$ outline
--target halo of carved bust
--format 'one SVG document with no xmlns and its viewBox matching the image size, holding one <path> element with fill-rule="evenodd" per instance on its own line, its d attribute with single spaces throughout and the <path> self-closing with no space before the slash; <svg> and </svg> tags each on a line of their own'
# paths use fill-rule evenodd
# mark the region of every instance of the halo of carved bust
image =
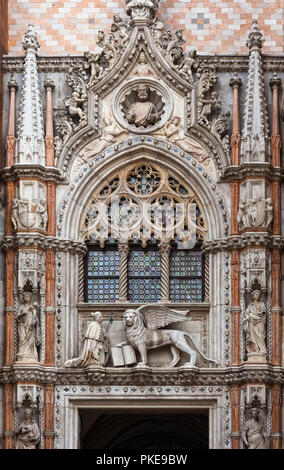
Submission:
<svg viewBox="0 0 284 470">
<path fill-rule="evenodd" d="M 173 110 L 173 100 L 168 91 L 154 78 L 139 77 L 131 79 L 119 88 L 113 100 L 112 107 L 114 116 L 120 126 L 133 133 L 140 134 L 147 134 L 161 128 L 171 117 Z"/>
</svg>

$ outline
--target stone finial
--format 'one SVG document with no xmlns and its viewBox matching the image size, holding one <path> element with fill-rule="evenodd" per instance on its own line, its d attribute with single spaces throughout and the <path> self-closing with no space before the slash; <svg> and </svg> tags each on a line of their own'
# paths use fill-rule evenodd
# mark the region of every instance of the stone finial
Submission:
<svg viewBox="0 0 284 470">
<path fill-rule="evenodd" d="M 281 80 L 277 74 L 277 72 L 274 72 L 272 77 L 269 82 L 269 83 L 272 88 L 277 87 L 279 87 L 281 84 Z"/>
<path fill-rule="evenodd" d="M 263 47 L 264 40 L 263 36 L 258 26 L 258 24 L 256 20 L 254 20 L 252 24 L 252 30 L 249 34 L 248 39 L 246 44 L 250 51 L 255 50 L 259 50 Z"/>
<path fill-rule="evenodd" d="M 127 13 L 131 18 L 133 20 L 148 20 L 153 21 L 156 15 L 156 13 L 159 7 L 159 0 L 126 0 L 126 9 Z"/>
<path fill-rule="evenodd" d="M 37 36 L 34 29 L 34 25 L 30 24 L 23 38 L 22 43 L 24 50 L 33 50 L 37 53 L 40 47 L 40 45 L 37 39 Z"/>
<path fill-rule="evenodd" d="M 18 85 L 16 80 L 14 76 L 15 75 L 12 75 L 10 80 L 7 85 L 9 89 L 13 89 L 12 88 L 16 90 L 18 89 Z"/>
<path fill-rule="evenodd" d="M 232 88 L 238 87 L 238 88 L 242 86 L 242 81 L 240 77 L 238 77 L 238 75 L 236 71 L 235 71 L 232 78 L 231 79 L 229 83 Z"/>
</svg>

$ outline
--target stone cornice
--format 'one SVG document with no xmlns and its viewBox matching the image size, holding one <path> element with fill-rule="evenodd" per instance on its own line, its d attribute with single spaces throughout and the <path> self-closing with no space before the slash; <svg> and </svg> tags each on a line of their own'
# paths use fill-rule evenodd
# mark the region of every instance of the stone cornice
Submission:
<svg viewBox="0 0 284 470">
<path fill-rule="evenodd" d="M 20 178 L 38 178 L 44 181 L 49 181 L 53 182 L 60 183 L 64 182 L 64 177 L 63 173 L 60 169 L 53 167 L 45 167 L 41 165 L 27 164 L 16 164 L 11 167 L 7 167 L 2 170 L 0 174 L 2 180 L 11 181 L 16 181 Z"/>
<path fill-rule="evenodd" d="M 222 176 L 220 179 L 221 182 L 228 182 L 237 180 L 241 180 L 252 176 L 255 177 L 265 177 L 271 180 L 279 180 L 284 177 L 284 169 L 279 167 L 274 167 L 269 163 L 255 163 L 252 162 L 248 163 L 244 163 L 238 166 L 229 166 L 225 168 Z"/>
<path fill-rule="evenodd" d="M 1 242 L 1 247 L 6 250 L 9 249 L 16 249 L 23 246 L 26 247 L 33 247 L 40 248 L 45 250 L 52 249 L 58 252 L 69 252 L 73 254 L 84 254 L 86 251 L 86 247 L 85 243 L 69 240 L 65 240 L 59 239 L 55 237 L 47 236 L 37 233 L 28 232 L 26 233 L 17 233 L 11 236 L 4 236 Z"/>
<path fill-rule="evenodd" d="M 252 365 L 244 364 L 238 367 L 218 368 L 185 368 L 181 367 L 177 368 L 155 368 L 145 367 L 123 368 L 97 368 L 75 369 L 62 369 L 33 364 L 17 365 L 0 369 L 0 383 L 34 382 L 40 384 L 71 385 L 166 385 L 218 385 L 222 386 L 239 385 L 249 383 L 284 384 L 284 369 L 280 367 L 265 365 Z"/>
<path fill-rule="evenodd" d="M 200 58 L 207 61 L 209 63 L 218 63 L 218 72 L 228 72 L 233 73 L 237 69 L 239 73 L 248 71 L 249 60 L 248 55 L 213 55 L 199 54 Z M 83 64 L 84 60 L 82 56 L 42 56 L 38 58 L 38 68 L 39 72 L 43 72 L 56 73 L 60 72 L 67 73 L 70 67 L 76 65 Z M 24 57 L 20 56 L 4 56 L 2 60 L 2 68 L 3 72 L 12 73 L 19 73 L 23 71 L 24 65 Z M 265 72 L 272 72 L 276 71 L 280 72 L 284 72 L 284 56 L 262 55 L 263 61 L 263 67 Z"/>
<path fill-rule="evenodd" d="M 277 249 L 284 250 L 284 237 L 280 235 L 273 235 L 266 233 L 261 232 L 255 233 L 251 233 L 251 232 L 240 235 L 232 235 L 227 238 L 225 238 L 209 241 L 204 241 L 202 248 L 203 253 L 213 253 L 225 251 L 229 251 L 235 249 L 241 249 L 250 246 L 266 246 L 272 249 Z"/>
</svg>

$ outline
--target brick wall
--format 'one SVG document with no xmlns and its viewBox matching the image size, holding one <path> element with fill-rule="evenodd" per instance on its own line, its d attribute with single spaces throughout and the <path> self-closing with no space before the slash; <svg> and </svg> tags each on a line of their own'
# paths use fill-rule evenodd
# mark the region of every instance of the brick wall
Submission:
<svg viewBox="0 0 284 470">
<path fill-rule="evenodd" d="M 283 21 L 284 9 L 282 0 L 232 0 L 228 1 L 216 0 L 160 0 L 160 9 L 159 16 L 164 25 L 174 29 L 183 28 L 187 43 L 197 48 L 198 52 L 219 53 L 247 53 L 246 42 L 247 35 L 251 25 L 252 19 L 258 19 L 259 26 L 264 33 L 266 39 L 264 52 L 270 54 L 277 54 L 284 51 L 283 34 Z M 95 42 L 98 29 L 109 31 L 112 20 L 113 14 L 118 13 L 125 16 L 125 0 L 116 1 L 100 0 L 93 1 L 87 0 L 31 0 L 9 0 L 9 54 L 22 54 L 21 40 L 26 28 L 27 24 L 32 23 L 36 26 L 41 47 L 40 53 L 44 55 L 81 54 L 84 50 L 91 49 Z"/>
</svg>

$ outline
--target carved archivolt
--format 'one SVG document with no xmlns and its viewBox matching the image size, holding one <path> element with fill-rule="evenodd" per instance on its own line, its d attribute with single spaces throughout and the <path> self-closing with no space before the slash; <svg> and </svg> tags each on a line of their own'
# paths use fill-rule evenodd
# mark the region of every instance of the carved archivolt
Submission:
<svg viewBox="0 0 284 470">
<path fill-rule="evenodd" d="M 151 165 L 141 161 L 135 165 L 130 165 L 101 185 L 92 195 L 82 216 L 81 225 L 81 239 L 99 241 L 102 245 L 110 237 L 122 242 L 133 240 L 140 240 L 144 244 L 153 237 L 161 241 L 176 239 L 176 241 L 187 242 L 191 240 L 196 236 L 199 240 L 205 240 L 207 232 L 207 227 L 203 211 L 199 200 L 187 184 L 178 180 L 174 174 L 157 165 Z"/>
</svg>

